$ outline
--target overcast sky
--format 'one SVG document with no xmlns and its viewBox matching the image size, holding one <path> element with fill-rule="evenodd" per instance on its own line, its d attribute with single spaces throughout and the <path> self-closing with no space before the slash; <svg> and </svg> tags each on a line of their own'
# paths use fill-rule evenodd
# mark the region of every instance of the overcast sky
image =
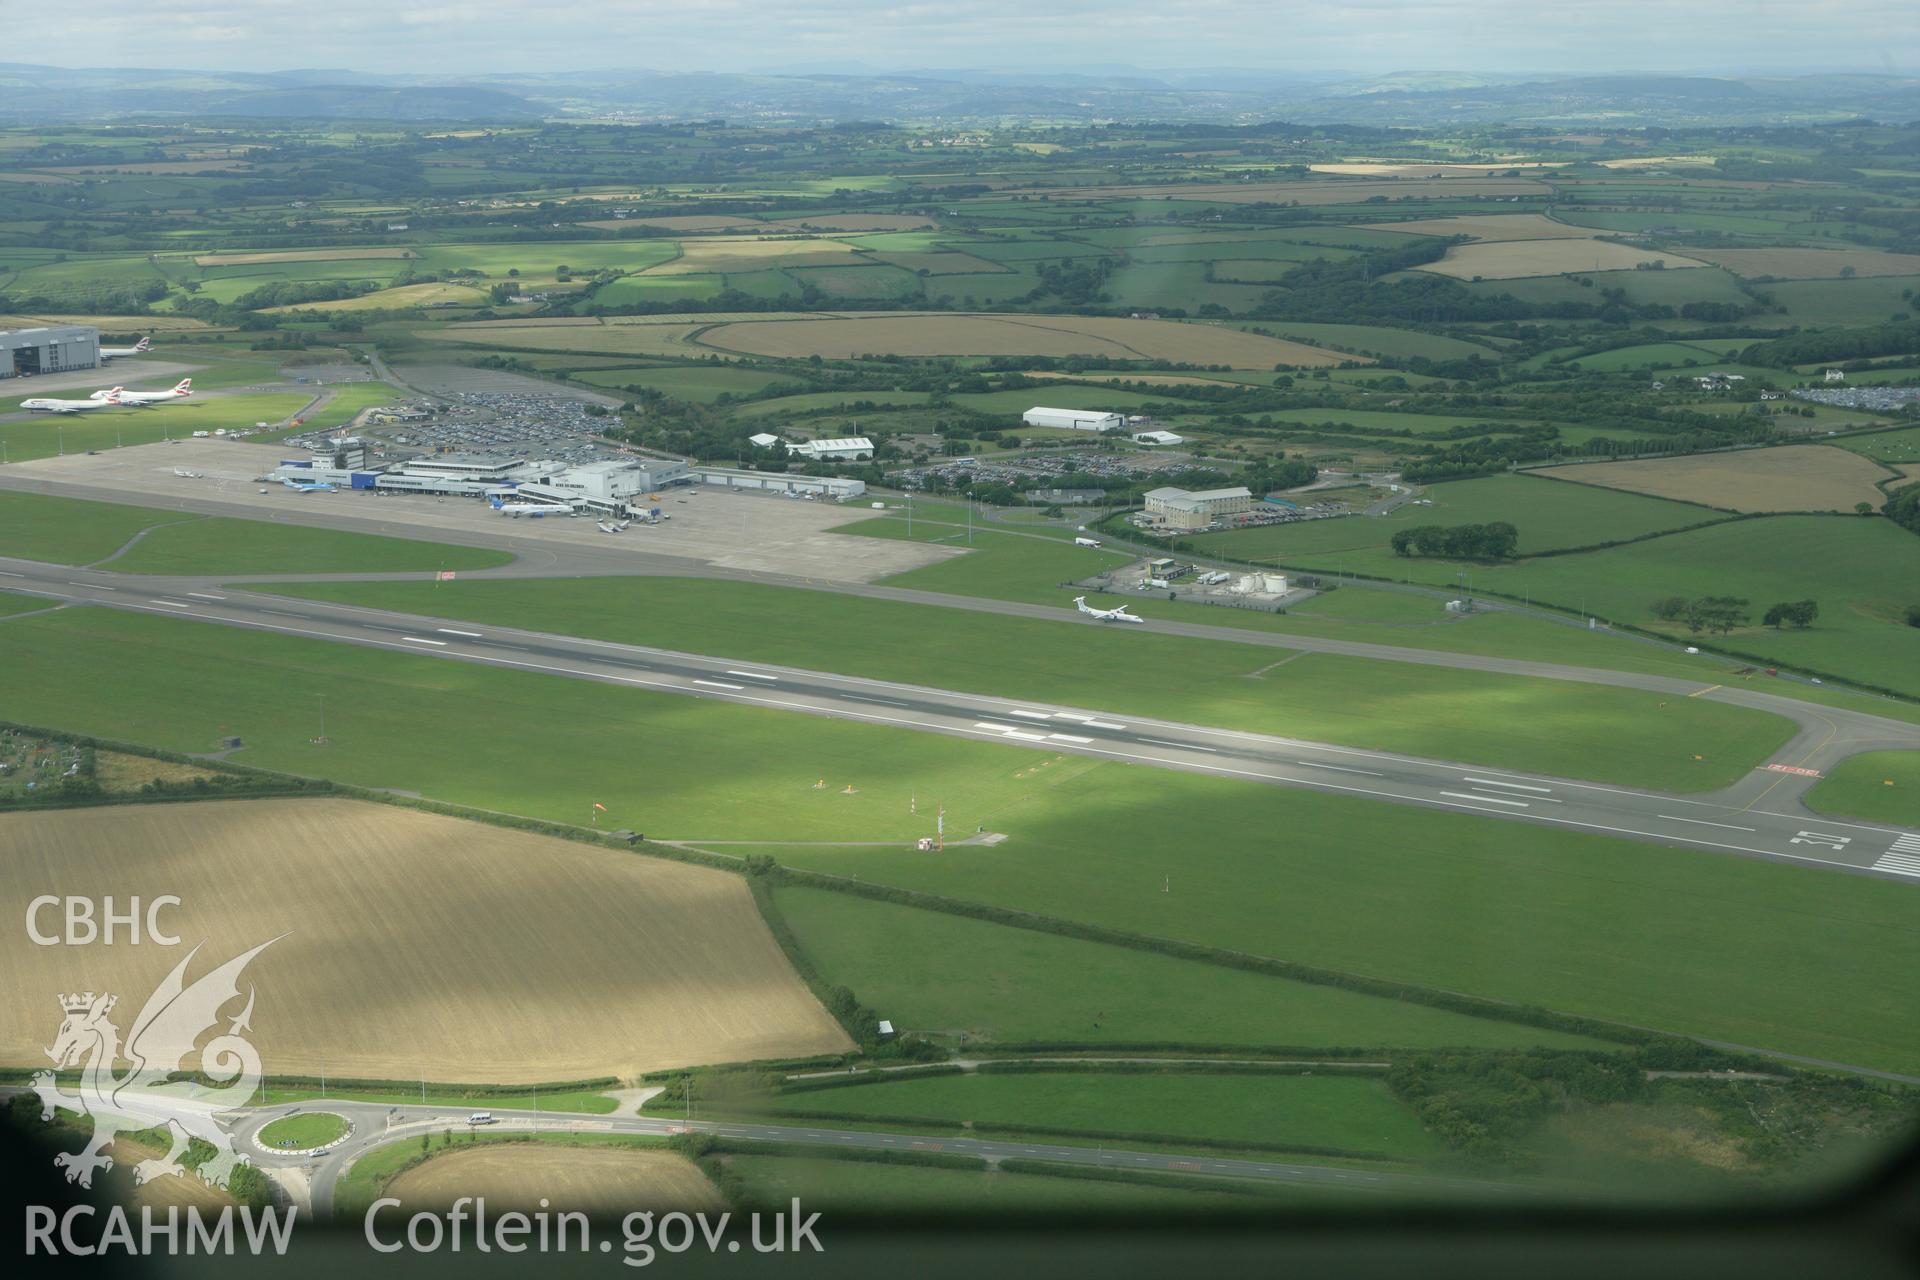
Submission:
<svg viewBox="0 0 1920 1280">
<path fill-rule="evenodd" d="M 0 62 L 259 70 L 319 67 L 432 74 L 615 67 L 720 71 L 1066 67 L 1126 63 L 1146 69 L 1227 66 L 1293 72 L 1685 70 L 1703 72 L 1842 70 L 1920 73 L 1920 0 L 1380 0 L 757 0 L 170 0 L 79 11 L 38 0 L 0 0 Z"/>
</svg>

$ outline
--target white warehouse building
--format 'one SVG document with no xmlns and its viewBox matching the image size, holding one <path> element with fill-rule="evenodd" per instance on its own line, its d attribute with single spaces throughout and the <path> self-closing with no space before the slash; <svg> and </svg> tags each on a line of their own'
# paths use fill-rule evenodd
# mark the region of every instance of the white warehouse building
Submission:
<svg viewBox="0 0 1920 1280">
<path fill-rule="evenodd" d="M 811 440 L 787 444 L 790 456 L 827 461 L 871 460 L 876 449 L 871 440 L 865 437 L 854 437 Z"/>
<path fill-rule="evenodd" d="M 1127 426 L 1125 415 L 1097 410 L 1066 409 L 1035 407 L 1026 411 L 1022 417 L 1023 424 L 1032 427 L 1057 428 L 1098 432 L 1121 430 Z"/>
</svg>

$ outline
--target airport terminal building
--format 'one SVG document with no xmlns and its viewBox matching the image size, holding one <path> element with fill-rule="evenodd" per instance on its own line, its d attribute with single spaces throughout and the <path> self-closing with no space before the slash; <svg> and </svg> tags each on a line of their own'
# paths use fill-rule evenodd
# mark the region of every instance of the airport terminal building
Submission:
<svg viewBox="0 0 1920 1280">
<path fill-rule="evenodd" d="M 98 329 L 86 326 L 47 326 L 27 329 L 0 330 L 0 379 L 97 368 L 100 363 Z"/>
</svg>

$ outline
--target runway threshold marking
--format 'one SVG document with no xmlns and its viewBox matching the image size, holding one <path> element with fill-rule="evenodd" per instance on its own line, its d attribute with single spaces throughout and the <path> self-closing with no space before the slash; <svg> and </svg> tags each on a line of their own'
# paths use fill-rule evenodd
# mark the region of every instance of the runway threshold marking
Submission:
<svg viewBox="0 0 1920 1280">
<path fill-rule="evenodd" d="M 1870 869 L 1920 879 L 1920 856 L 1904 853 L 1890 852 L 1880 857 Z"/>
<path fill-rule="evenodd" d="M 1048 739 L 1077 744 L 1090 744 L 1093 740 L 1086 737 L 1059 733 L 1048 734 Z"/>
<path fill-rule="evenodd" d="M 1758 829 L 1737 825 L 1661 814 L 1655 816 L 1667 820 L 1749 832 L 1753 832 Z"/>
<path fill-rule="evenodd" d="M 1531 807 L 1527 802 L 1518 800 L 1500 798 L 1492 795 L 1469 793 L 1459 793 L 1448 791 L 1440 791 L 1440 795 L 1456 799 L 1485 803 L 1490 803 L 1523 808 Z"/>
</svg>

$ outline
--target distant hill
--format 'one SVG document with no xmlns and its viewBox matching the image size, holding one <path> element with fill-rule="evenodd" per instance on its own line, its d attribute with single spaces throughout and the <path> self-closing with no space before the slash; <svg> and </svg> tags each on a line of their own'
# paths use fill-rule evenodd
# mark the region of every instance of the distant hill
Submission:
<svg viewBox="0 0 1920 1280">
<path fill-rule="evenodd" d="M 506 74 L 452 78 L 313 70 L 267 73 L 228 73 L 170 69 L 64 69 L 0 63 L 0 121 L 87 120 L 215 115 L 267 118 L 511 121 L 545 118 L 681 119 L 779 117 L 800 125 L 862 119 L 909 124 L 973 124 L 1010 118 L 1067 123 L 1133 119 L 1415 126 L 1452 122 L 1574 126 L 1605 120 L 1610 127 L 1802 124 L 1865 118 L 1897 123 L 1920 121 L 1920 77 L 1871 74 L 1747 77 L 1616 74 L 1532 77 L 1438 72 L 1400 73 L 1372 77 L 1310 76 L 1231 68 L 1161 73 L 1125 68 L 1042 70 L 1022 68 L 888 73 L 726 74 L 650 70 Z"/>
</svg>

